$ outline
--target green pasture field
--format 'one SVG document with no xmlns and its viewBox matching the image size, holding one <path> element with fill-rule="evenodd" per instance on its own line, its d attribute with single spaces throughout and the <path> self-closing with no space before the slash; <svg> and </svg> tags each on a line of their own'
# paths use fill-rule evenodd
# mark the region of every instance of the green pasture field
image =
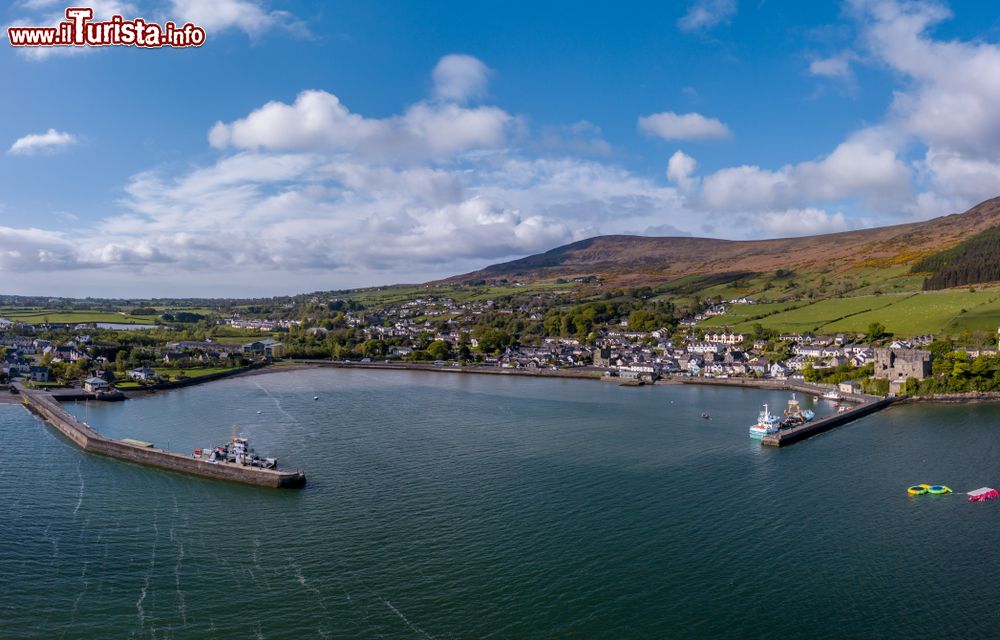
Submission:
<svg viewBox="0 0 1000 640">
<path fill-rule="evenodd" d="M 744 304 L 728 305 L 726 313 L 720 316 L 714 316 L 700 322 L 699 326 L 704 327 L 741 326 L 746 323 L 763 322 L 763 318 L 796 306 L 796 303 L 788 302 L 786 303 Z"/>
<path fill-rule="evenodd" d="M 995 331 L 1000 321 L 1000 306 L 996 303 L 1000 296 L 997 292 L 989 291 L 976 292 L 949 290 L 933 292 L 924 292 L 900 301 L 893 305 L 835 322 L 823 328 L 824 332 L 864 332 L 874 321 L 883 324 L 890 333 L 899 336 L 910 336 L 924 334 L 959 334 L 965 329 L 975 330 L 985 328 Z"/>
<path fill-rule="evenodd" d="M 54 309 L 15 307 L 0 307 L 0 316 L 12 321 L 32 324 L 46 322 L 60 324 L 104 322 L 110 323 L 133 324 L 157 324 L 159 315 L 133 315 L 111 311 L 80 309 Z M 157 308 L 159 312 L 178 312 L 183 311 L 208 315 L 216 312 L 210 309 Z"/>
<path fill-rule="evenodd" d="M 783 312 L 779 309 L 788 303 L 764 305 L 732 305 L 725 315 L 712 318 L 700 324 L 704 327 L 728 326 L 737 331 L 747 331 L 756 323 L 776 331 L 789 333 L 810 332 L 827 334 L 844 333 L 866 333 L 872 323 L 881 323 L 893 336 L 906 337 L 924 334 L 957 335 L 965 331 L 983 331 L 994 332 L 1000 325 L 1000 291 L 947 290 L 943 291 L 900 294 L 871 295 L 823 300 Z M 767 317 L 751 321 L 752 308 L 758 308 L 757 314 L 768 311 L 778 311 Z"/>
<path fill-rule="evenodd" d="M 45 322 L 62 324 L 102 322 L 127 324 L 131 323 L 140 324 L 154 324 L 157 316 L 139 316 L 123 315 L 119 313 L 90 310 L 7 310 L 0 308 L 0 317 L 16 322 L 33 323 L 40 323 Z"/>
<path fill-rule="evenodd" d="M 182 369 L 162 368 L 154 368 L 154 371 L 162 378 L 175 378 L 182 370 L 188 378 L 197 378 L 227 371 L 234 369 L 234 367 L 208 367 L 204 368 L 186 368 Z"/>
<path fill-rule="evenodd" d="M 753 323 L 758 323 L 767 328 L 790 333 L 828 331 L 827 325 L 840 319 L 891 305 L 906 297 L 905 295 L 890 295 L 876 296 L 872 295 L 849 298 L 823 300 L 796 308 L 790 311 L 778 313 L 753 322 L 743 322 L 732 328 L 743 331 L 750 329 Z"/>
</svg>

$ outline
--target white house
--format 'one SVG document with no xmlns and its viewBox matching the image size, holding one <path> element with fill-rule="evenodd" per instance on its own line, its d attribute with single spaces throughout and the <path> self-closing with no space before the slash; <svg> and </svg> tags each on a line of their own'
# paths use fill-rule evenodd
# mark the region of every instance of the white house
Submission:
<svg viewBox="0 0 1000 640">
<path fill-rule="evenodd" d="M 740 344 L 743 342 L 746 337 L 745 334 L 739 333 L 710 333 L 705 335 L 705 338 L 708 342 L 725 344 L 730 346 Z"/>
<path fill-rule="evenodd" d="M 91 393 L 95 393 L 107 391 L 110 387 L 109 383 L 104 379 L 95 376 L 87 379 L 84 382 L 84 390 Z"/>
<path fill-rule="evenodd" d="M 156 379 L 156 372 L 152 369 L 148 367 L 141 367 L 128 371 L 127 375 L 130 378 L 137 381 L 148 381 Z"/>
<path fill-rule="evenodd" d="M 692 342 L 687 347 L 687 351 L 691 353 L 699 353 L 704 354 L 711 353 L 715 354 L 724 352 L 724 348 L 722 344 L 707 342 Z"/>
<path fill-rule="evenodd" d="M 769 375 L 774 378 L 781 379 L 785 379 L 791 372 L 791 370 L 780 363 L 775 363 L 771 365 L 769 371 Z"/>
</svg>

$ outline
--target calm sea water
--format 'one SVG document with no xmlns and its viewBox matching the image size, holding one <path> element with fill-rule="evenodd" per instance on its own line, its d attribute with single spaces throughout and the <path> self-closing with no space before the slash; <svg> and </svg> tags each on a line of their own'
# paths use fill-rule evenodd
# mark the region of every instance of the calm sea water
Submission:
<svg viewBox="0 0 1000 640">
<path fill-rule="evenodd" d="M 1000 483 L 1000 405 L 898 407 L 783 450 L 764 449 L 746 435 L 761 402 L 784 405 L 787 393 L 695 387 L 622 388 L 593 382 L 354 370 L 310 370 L 235 379 L 118 404 L 70 405 L 71 409 L 110 437 L 136 437 L 181 451 L 223 442 L 235 421 L 259 448 L 308 473 L 309 486 L 301 491 L 263 490 L 162 472 L 81 453 L 18 406 L 0 406 L 0 638 L 352 638 L 735 637 L 892 638 L 993 637 L 1000 635 L 997 543 L 1000 503 L 967 504 L 961 496 L 907 498 L 905 487 L 916 482 L 945 483 L 960 491 Z"/>
</svg>

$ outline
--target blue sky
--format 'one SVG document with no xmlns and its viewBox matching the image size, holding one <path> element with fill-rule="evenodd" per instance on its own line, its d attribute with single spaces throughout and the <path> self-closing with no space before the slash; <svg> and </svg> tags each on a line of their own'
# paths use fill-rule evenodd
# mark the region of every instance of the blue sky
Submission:
<svg viewBox="0 0 1000 640">
<path fill-rule="evenodd" d="M 196 50 L 16 50 L 4 42 L 0 62 L 8 93 L 0 111 L 0 292 L 83 296 L 264 295 L 425 280 L 458 273 L 598 234 L 696 235 L 740 239 L 812 234 L 917 220 L 958 211 L 1000 192 L 1000 14 L 993 3 L 853 0 L 838 3 L 718 0 L 655 3 L 283 2 L 275 0 L 105 0 L 75 4 L 94 7 L 96 15 L 196 22 L 207 29 L 208 42 Z M 7 5 L 6 24 L 48 25 L 66 6 L 48 0 L 28 0 Z"/>
</svg>

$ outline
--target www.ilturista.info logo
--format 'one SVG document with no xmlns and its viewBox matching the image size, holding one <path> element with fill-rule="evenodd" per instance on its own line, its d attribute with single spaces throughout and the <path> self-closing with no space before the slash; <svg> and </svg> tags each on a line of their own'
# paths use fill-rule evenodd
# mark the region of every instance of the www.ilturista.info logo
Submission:
<svg viewBox="0 0 1000 640">
<path fill-rule="evenodd" d="M 189 23 L 179 26 L 169 21 L 162 26 L 139 18 L 126 20 L 118 14 L 103 22 L 93 22 L 93 9 L 72 7 L 65 10 L 66 20 L 53 27 L 8 27 L 8 36 L 11 45 L 16 47 L 97 46 L 133 46 L 145 48 L 178 47 L 198 47 L 205 43 L 206 35 L 204 28 Z"/>
</svg>

